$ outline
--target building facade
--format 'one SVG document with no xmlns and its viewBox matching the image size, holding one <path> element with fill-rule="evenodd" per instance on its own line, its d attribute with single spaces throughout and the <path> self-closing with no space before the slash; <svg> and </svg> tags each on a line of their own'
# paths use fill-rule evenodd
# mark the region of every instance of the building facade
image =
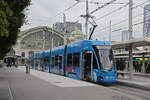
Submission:
<svg viewBox="0 0 150 100">
<path fill-rule="evenodd" d="M 24 61 L 25 63 L 25 59 L 29 57 L 27 56 L 32 53 L 38 52 L 44 50 L 48 50 L 55 47 L 60 46 L 65 44 L 65 39 L 66 41 L 64 34 L 55 30 L 52 29 L 52 28 L 45 26 L 40 26 L 42 27 L 37 27 L 33 28 L 20 32 L 19 37 L 16 44 L 13 48 L 15 51 L 15 55 L 20 56 L 23 63 Z"/>
</svg>

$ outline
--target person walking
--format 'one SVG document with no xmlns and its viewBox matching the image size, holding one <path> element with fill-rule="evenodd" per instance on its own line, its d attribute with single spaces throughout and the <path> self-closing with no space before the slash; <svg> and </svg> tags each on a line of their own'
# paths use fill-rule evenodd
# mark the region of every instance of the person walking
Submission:
<svg viewBox="0 0 150 100">
<path fill-rule="evenodd" d="M 146 67 L 146 74 L 150 73 L 150 63 L 149 61 Z"/>
<path fill-rule="evenodd" d="M 138 72 L 138 62 L 135 62 L 135 72 Z"/>
<path fill-rule="evenodd" d="M 26 73 L 29 74 L 30 72 L 30 60 L 28 59 L 26 59 Z"/>
</svg>

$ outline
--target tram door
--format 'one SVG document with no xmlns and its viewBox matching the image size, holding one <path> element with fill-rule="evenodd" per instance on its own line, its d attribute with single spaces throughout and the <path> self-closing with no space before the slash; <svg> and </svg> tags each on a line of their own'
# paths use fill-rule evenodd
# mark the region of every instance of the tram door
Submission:
<svg viewBox="0 0 150 100">
<path fill-rule="evenodd" d="M 82 79 L 88 81 L 92 81 L 93 77 L 92 72 L 93 74 L 93 55 L 92 51 L 87 51 L 83 53 L 82 58 Z"/>
<path fill-rule="evenodd" d="M 52 61 L 51 65 L 52 69 L 52 74 L 54 71 L 55 61 L 55 57 L 52 57 Z"/>
</svg>

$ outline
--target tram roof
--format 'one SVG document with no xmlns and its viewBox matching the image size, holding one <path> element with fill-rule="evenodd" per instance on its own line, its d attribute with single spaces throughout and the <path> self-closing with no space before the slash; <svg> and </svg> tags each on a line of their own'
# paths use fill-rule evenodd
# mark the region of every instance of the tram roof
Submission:
<svg viewBox="0 0 150 100">
<path fill-rule="evenodd" d="M 80 41 L 79 41 L 68 44 L 68 47 L 77 46 L 81 46 L 94 45 L 110 45 L 110 42 L 106 41 L 90 40 L 82 40 Z M 60 46 L 52 49 L 52 51 L 57 50 L 58 51 L 64 49 L 64 45 L 62 46 Z M 49 49 L 48 52 L 50 51 Z"/>
<path fill-rule="evenodd" d="M 82 47 L 90 45 L 110 45 L 110 42 L 106 41 L 90 40 L 83 40 L 79 41 L 68 44 L 68 47 L 77 46 L 81 46 Z M 47 54 L 47 57 L 50 53 L 49 54 L 50 50 L 45 50 L 43 53 L 43 51 L 36 53 L 35 54 L 36 57 L 40 57 L 44 55 L 43 54 L 46 56 Z M 64 46 L 65 48 L 64 44 L 63 46 L 56 47 L 52 49 L 52 53 L 54 51 L 59 51 L 64 50 Z"/>
<path fill-rule="evenodd" d="M 105 41 L 91 40 L 82 40 L 80 41 L 74 42 L 69 44 L 68 46 L 73 46 L 80 45 L 84 46 L 85 45 L 110 45 L 110 42 L 109 41 Z"/>
<path fill-rule="evenodd" d="M 64 45 L 62 46 L 56 47 L 51 50 L 60 50 L 64 49 Z"/>
</svg>

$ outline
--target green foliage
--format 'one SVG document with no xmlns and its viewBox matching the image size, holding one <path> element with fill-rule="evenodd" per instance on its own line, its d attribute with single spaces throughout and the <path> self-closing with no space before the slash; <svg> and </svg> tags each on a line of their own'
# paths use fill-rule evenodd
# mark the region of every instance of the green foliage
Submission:
<svg viewBox="0 0 150 100">
<path fill-rule="evenodd" d="M 8 37 L 8 29 L 9 23 L 7 19 L 7 16 L 12 16 L 13 14 L 13 12 L 9 7 L 7 3 L 8 2 L 5 2 L 2 0 L 0 2 L 0 26 L 1 24 L 0 29 L 0 35 L 1 37 L 6 36 Z"/>
<path fill-rule="evenodd" d="M 29 0 L 0 0 L 0 58 L 4 57 L 7 52 L 9 52 L 12 47 L 12 45 L 14 45 L 15 44 L 17 40 L 18 34 L 20 31 L 21 26 L 24 24 L 25 20 L 25 16 L 24 12 L 25 8 L 27 8 L 30 4 L 31 1 Z"/>
</svg>

